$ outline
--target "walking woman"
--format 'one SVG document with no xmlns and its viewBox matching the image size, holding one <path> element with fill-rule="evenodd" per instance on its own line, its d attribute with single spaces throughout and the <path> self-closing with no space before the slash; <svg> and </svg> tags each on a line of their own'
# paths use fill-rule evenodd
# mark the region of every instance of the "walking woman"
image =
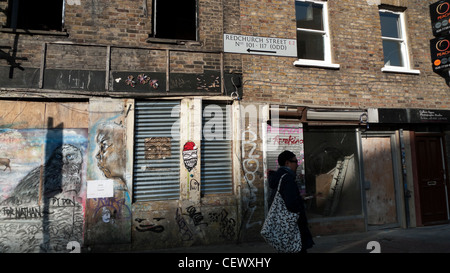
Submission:
<svg viewBox="0 0 450 273">
<path fill-rule="evenodd" d="M 280 168 L 269 176 L 269 186 L 272 190 L 269 199 L 269 208 L 273 201 L 281 178 L 284 174 L 280 188 L 280 193 L 285 203 L 288 210 L 292 212 L 297 212 L 300 214 L 298 224 L 301 236 L 302 246 L 301 253 L 307 253 L 307 249 L 312 248 L 314 244 L 312 236 L 308 226 L 303 199 L 300 193 L 296 180 L 296 173 L 298 166 L 298 160 L 295 154 L 290 151 L 284 151 L 278 155 L 278 161 Z"/>
</svg>

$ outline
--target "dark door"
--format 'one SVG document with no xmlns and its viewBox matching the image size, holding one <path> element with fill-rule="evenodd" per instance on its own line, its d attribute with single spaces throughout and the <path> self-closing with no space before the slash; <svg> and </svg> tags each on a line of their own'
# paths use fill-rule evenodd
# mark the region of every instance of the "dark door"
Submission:
<svg viewBox="0 0 450 273">
<path fill-rule="evenodd" d="M 416 136 L 417 168 L 421 215 L 423 224 L 432 224 L 448 220 L 446 192 L 446 186 L 444 178 L 444 172 L 441 139 L 439 136 Z"/>
</svg>

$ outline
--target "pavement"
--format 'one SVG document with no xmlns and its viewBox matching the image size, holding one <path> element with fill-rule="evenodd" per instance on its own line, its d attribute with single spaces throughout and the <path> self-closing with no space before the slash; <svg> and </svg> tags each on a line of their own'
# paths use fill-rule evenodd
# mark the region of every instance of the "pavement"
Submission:
<svg viewBox="0 0 450 273">
<path fill-rule="evenodd" d="M 310 253 L 450 253 L 450 224 L 441 225 L 411 228 L 405 229 L 399 228 L 372 230 L 366 232 L 342 234 L 325 236 L 314 236 L 315 246 L 307 251 Z M 194 246 L 182 248 L 178 248 L 162 249 L 150 251 L 156 253 L 277 253 L 268 245 L 264 241 L 259 242 L 250 242 L 233 244 L 200 246 Z"/>
</svg>

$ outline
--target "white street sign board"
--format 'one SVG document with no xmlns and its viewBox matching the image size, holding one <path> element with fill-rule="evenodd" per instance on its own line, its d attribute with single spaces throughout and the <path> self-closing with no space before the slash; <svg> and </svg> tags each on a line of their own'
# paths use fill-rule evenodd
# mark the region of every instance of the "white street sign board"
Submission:
<svg viewBox="0 0 450 273">
<path fill-rule="evenodd" d="M 250 36 L 230 34 L 224 34 L 224 52 L 230 53 L 251 54 L 266 55 L 270 55 L 290 57 L 297 57 L 297 51 L 296 40 L 294 39 L 273 38 L 267 37 Z"/>
</svg>

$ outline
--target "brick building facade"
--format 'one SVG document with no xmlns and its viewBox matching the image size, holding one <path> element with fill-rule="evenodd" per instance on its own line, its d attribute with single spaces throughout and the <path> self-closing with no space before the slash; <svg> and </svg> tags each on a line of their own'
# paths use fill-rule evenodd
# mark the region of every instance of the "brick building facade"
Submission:
<svg viewBox="0 0 450 273">
<path fill-rule="evenodd" d="M 69 245 L 83 251 L 136 250 L 261 240 L 259 233 L 267 211 L 268 181 L 271 171 L 277 168 L 276 155 L 284 149 L 292 149 L 299 157 L 298 183 L 302 191 L 311 198 L 306 202 L 312 234 L 320 235 L 398 226 L 406 228 L 448 221 L 448 192 L 450 96 L 445 80 L 433 71 L 430 55 L 430 41 L 433 37 L 428 6 L 435 1 L 403 0 L 310 0 L 223 1 L 197 0 L 168 2 L 160 0 L 128 1 L 109 1 L 55 0 L 45 8 L 26 0 L 0 1 L 0 61 L 0 162 L 5 168 L 0 181 L 0 252 L 66 252 Z M 227 44 L 227 36 L 236 39 Z"/>
</svg>

